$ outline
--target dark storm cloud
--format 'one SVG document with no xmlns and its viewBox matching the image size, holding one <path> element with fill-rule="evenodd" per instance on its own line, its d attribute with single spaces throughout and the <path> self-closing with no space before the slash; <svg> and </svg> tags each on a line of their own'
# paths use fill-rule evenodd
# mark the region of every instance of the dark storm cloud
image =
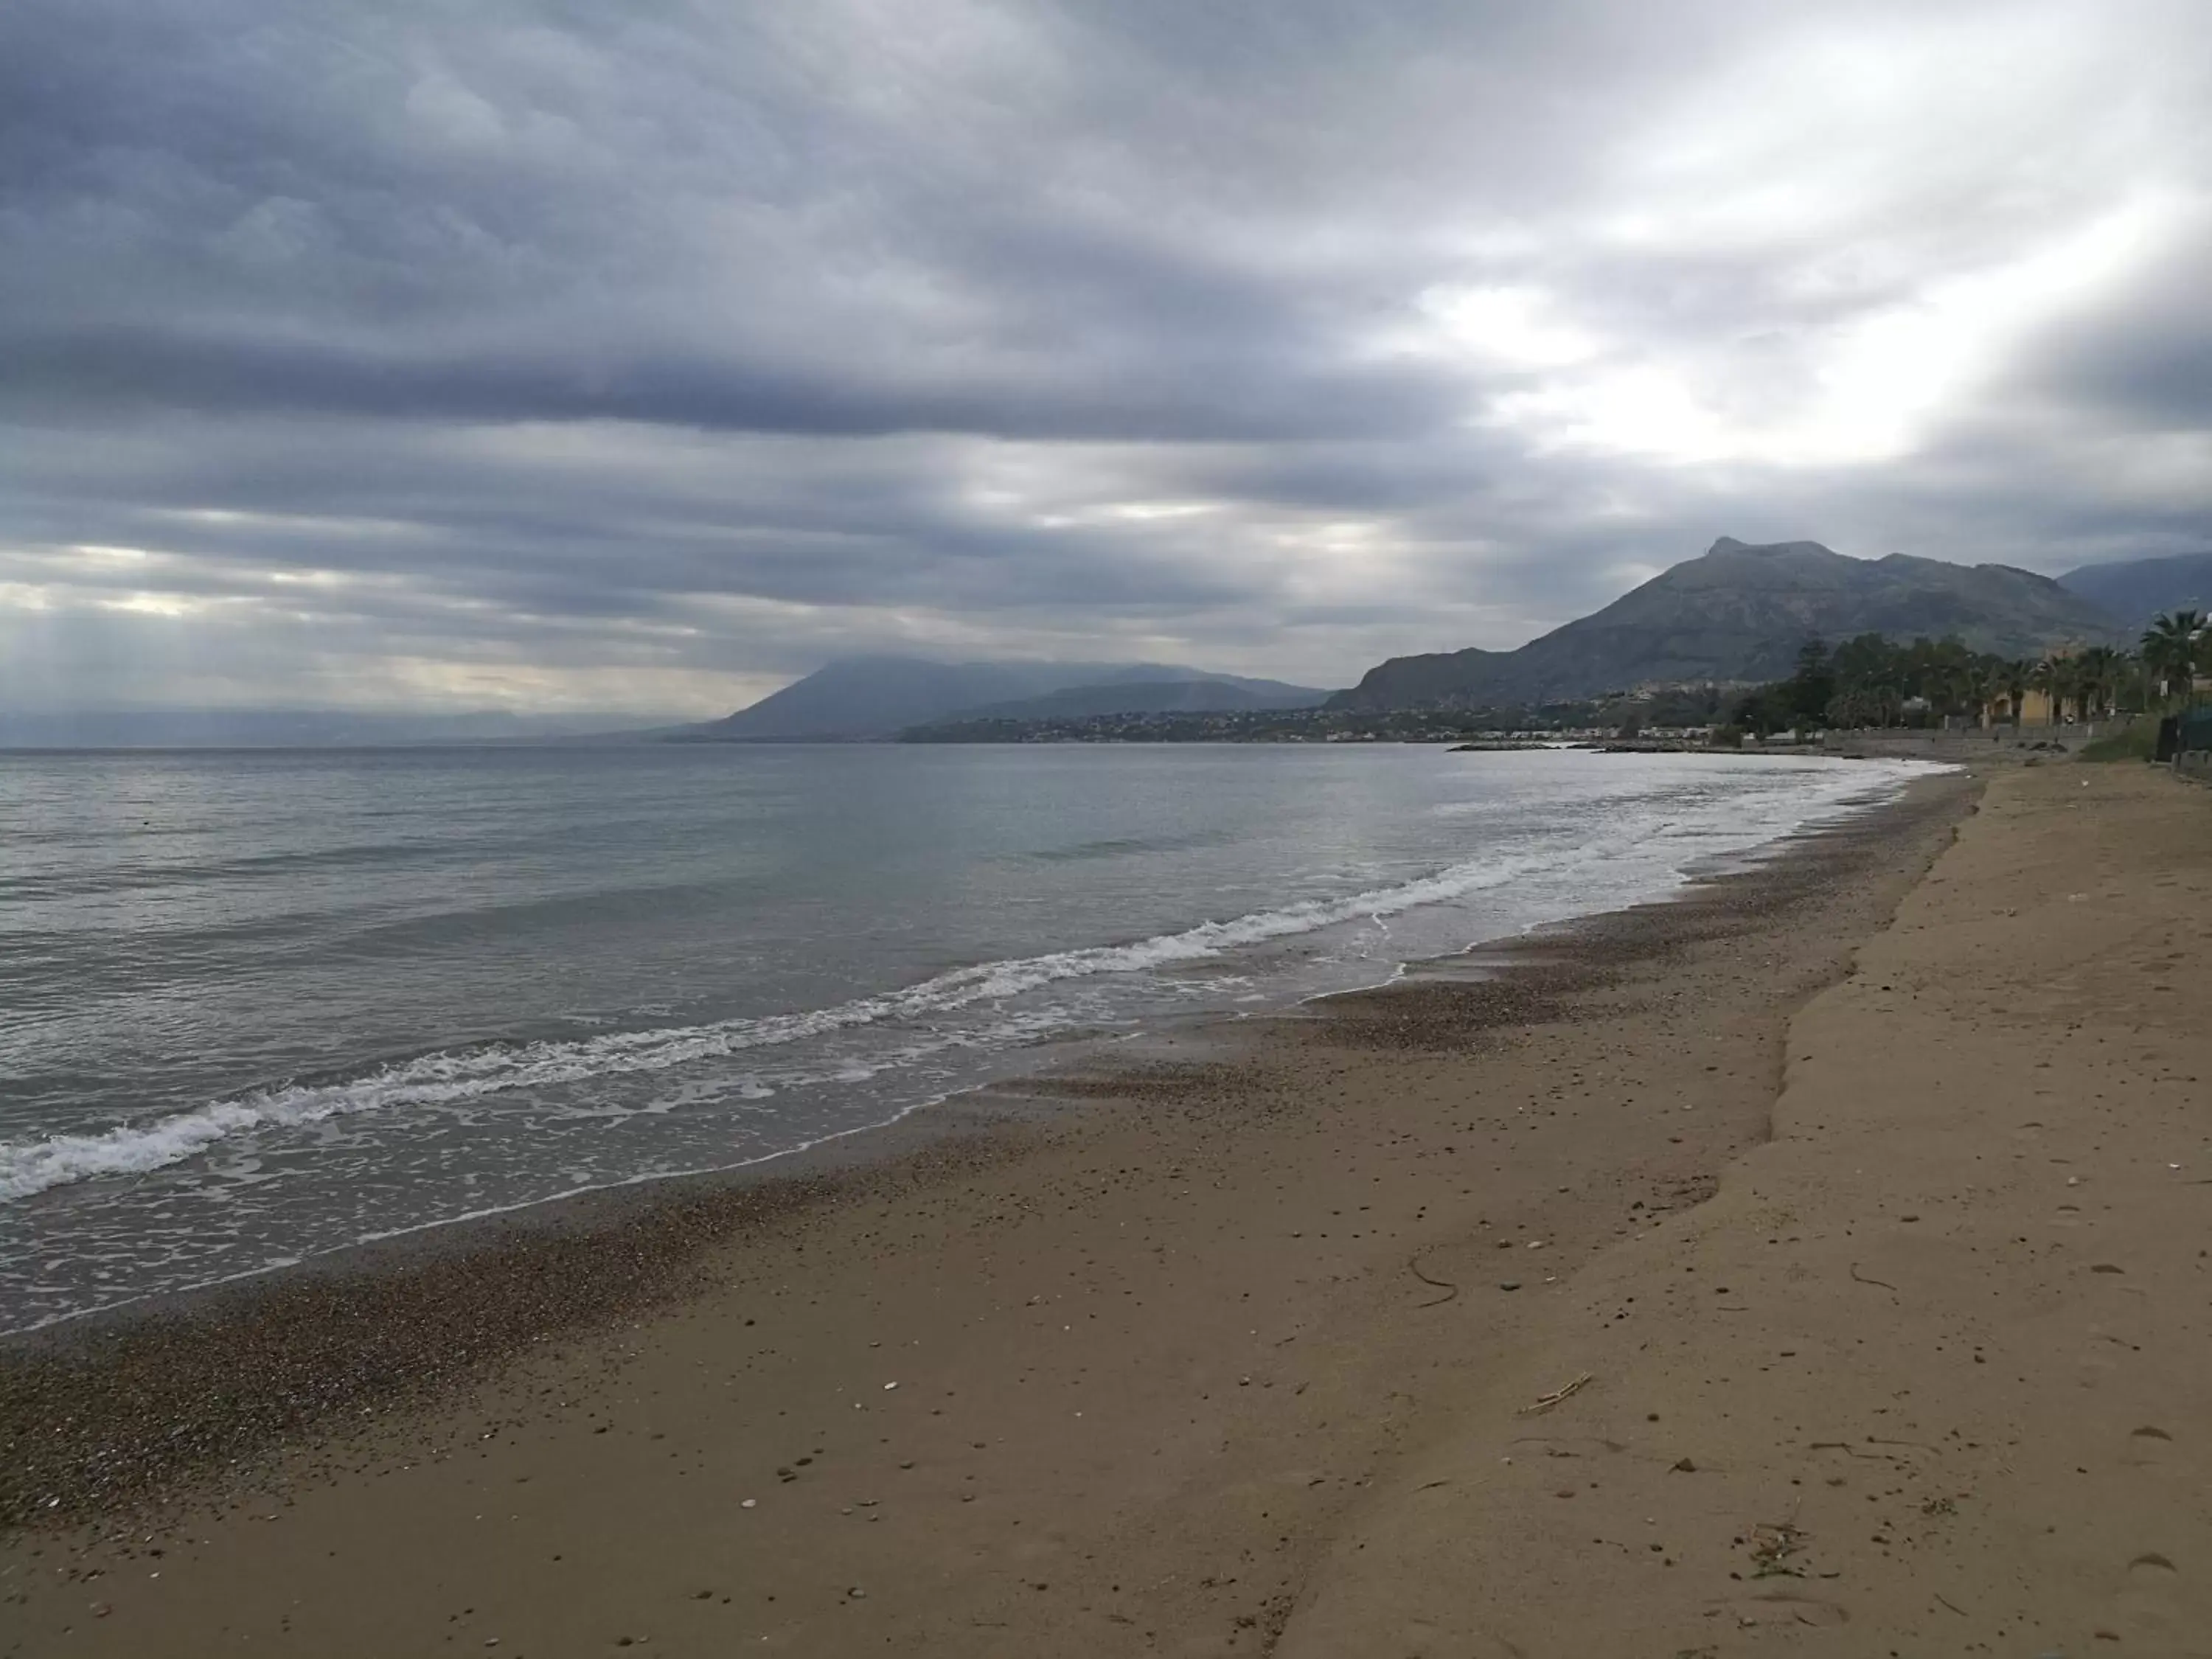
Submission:
<svg viewBox="0 0 2212 1659">
<path fill-rule="evenodd" d="M 1309 441 L 1330 437 L 1418 436 L 1450 416 L 1458 389 L 1402 371 L 1389 375 L 1264 361 L 1255 349 L 1199 340 L 1164 374 L 1075 374 L 1072 364 L 1049 376 L 1004 374 L 981 365 L 970 374 L 918 380 L 893 368 L 703 361 L 661 348 L 599 353 L 580 360 L 558 340 L 465 358 L 392 345 L 348 345 L 270 338 L 256 329 L 190 336 L 131 325 L 70 335 L 0 325 L 0 351 L 9 365 L 0 413 L 18 417 L 182 406 L 219 414 L 337 414 L 387 418 L 481 421 L 624 420 L 731 431 L 825 437 L 878 436 L 911 431 L 959 431 L 1027 440 L 1123 439 Z"/>
<path fill-rule="evenodd" d="M 2207 272 L 2212 272 L 2212 210 L 2201 202 L 2195 219 L 2144 264 L 2107 307 L 2068 319 L 2020 363 L 2013 380 L 2024 393 L 2062 404 L 2091 405 L 2106 420 L 2143 432 L 2204 433 L 2212 429 L 2212 308 L 2207 306 Z"/>
<path fill-rule="evenodd" d="M 508 700 L 713 708 L 856 647 L 1182 657 L 1299 678 L 1345 680 L 1387 652 L 1525 638 L 1727 532 L 2045 565 L 2212 541 L 2204 269 L 2212 20 L 2186 3 L 1498 3 L 1034 5 L 942 0 L 270 7 L 263 0 L 15 0 L 0 17 L 0 691 L 58 699 Z"/>
</svg>

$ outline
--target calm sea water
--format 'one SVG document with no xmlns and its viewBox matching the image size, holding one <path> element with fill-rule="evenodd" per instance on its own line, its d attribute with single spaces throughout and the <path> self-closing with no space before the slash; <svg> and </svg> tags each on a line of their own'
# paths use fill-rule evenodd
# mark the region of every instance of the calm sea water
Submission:
<svg viewBox="0 0 2212 1659">
<path fill-rule="evenodd" d="M 0 1330 L 258 1271 L 362 1240 L 586 1188 L 757 1161 L 871 1126 L 1038 1058 L 1038 1045 L 1200 1013 L 1250 1010 L 1386 977 L 1400 962 L 1662 894 L 1695 867 L 1895 792 L 1906 764 L 1552 751 L 1460 756 L 1426 747 L 720 747 L 0 756 Z"/>
</svg>

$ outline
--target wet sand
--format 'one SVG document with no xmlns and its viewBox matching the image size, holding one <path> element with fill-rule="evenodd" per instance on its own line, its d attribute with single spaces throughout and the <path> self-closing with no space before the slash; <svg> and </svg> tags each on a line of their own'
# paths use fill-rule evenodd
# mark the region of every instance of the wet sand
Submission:
<svg viewBox="0 0 2212 1659">
<path fill-rule="evenodd" d="M 2071 767 L 2005 771 L 1951 848 L 1978 786 L 1953 779 L 1749 874 L 1503 951 L 1504 971 L 1443 968 L 1315 1012 L 1180 1038 L 1136 1071 L 1060 1080 L 1054 1102 L 986 1097 L 947 1110 L 908 1154 L 773 1183 L 701 1184 L 343 1271 L 301 1275 L 9 1354 L 0 1377 L 12 1519 L 32 1519 L 0 1556 L 0 1653 L 1672 1653 L 1832 1627 L 1809 1599 L 1771 1622 L 1753 1592 L 1801 1589 L 1856 1620 L 1841 1653 L 1902 1611 L 1899 1540 L 1996 1534 L 1971 1499 L 1888 1474 L 1885 1508 L 1853 1479 L 1884 1425 L 1940 1435 L 1864 1351 L 1982 1348 L 1972 1384 L 2072 1399 L 2073 1376 L 2011 1348 L 2021 1318 L 1969 1254 L 1952 1271 L 1973 1313 L 1911 1304 L 1932 1269 L 1898 1278 L 1889 1235 L 1852 1256 L 1830 1307 L 1786 1274 L 1847 1229 L 1938 1242 L 1938 1196 L 1973 1184 L 1945 1158 L 2014 1157 L 2018 1127 L 1959 1128 L 1939 1069 L 2100 1066 L 2112 1113 L 2169 1098 L 2118 1072 L 2180 1053 L 2091 1038 L 2116 1012 L 2051 1010 L 2082 990 L 2094 918 L 2124 913 L 2123 957 L 2173 881 L 2203 915 L 2212 804 L 2144 773 Z M 1856 1546 L 1790 1495 L 1846 1492 L 1893 1547 Z M 1844 975 L 1858 950 L 1910 950 L 1918 1002 Z M 2206 1419 L 2180 1397 L 2151 1417 L 2125 1449 L 2182 1448 Z M 2023 1029 L 1989 1024 L 1997 985 L 2040 1000 Z M 2153 1277 L 2145 1261 L 2081 1279 L 2092 1295 Z M 1537 1418 L 1520 1409 L 1587 1372 L 1591 1380 Z M 1818 1403 L 1837 1432 L 1780 1434 Z M 2059 923 L 2075 957 L 2026 957 Z M 2094 900 L 2057 890 L 2092 860 Z M 2024 1257 L 2015 1294 L 2045 1293 Z M 1909 1190 L 1916 1222 L 1880 1208 Z"/>
</svg>

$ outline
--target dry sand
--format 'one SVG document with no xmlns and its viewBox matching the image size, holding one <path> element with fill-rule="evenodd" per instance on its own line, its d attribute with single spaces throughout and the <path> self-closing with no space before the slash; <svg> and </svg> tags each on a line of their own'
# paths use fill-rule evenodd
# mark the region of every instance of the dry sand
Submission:
<svg viewBox="0 0 2212 1659">
<path fill-rule="evenodd" d="M 1773 1140 L 1730 1167 L 1717 1196 L 1579 1273 L 1523 1362 L 1486 1379 L 1455 1431 L 1401 1466 L 1334 1542 L 1278 1651 L 1327 1655 L 2212 1654 L 2212 794 L 2138 766 L 2000 772 L 1960 840 L 1859 956 L 1851 978 L 1817 997 L 1793 1022 Z M 1584 1372 L 1592 1382 L 1540 1419 L 1516 1413 L 1533 1396 Z"/>
<path fill-rule="evenodd" d="M 907 1158 L 745 1197 L 679 1198 L 607 1227 L 510 1236 L 430 1263 L 276 1286 L 73 1350 L 24 1351 L 0 1370 L 0 1437 L 63 1504 L 0 1551 L 0 1654 L 706 1654 L 1675 1656 L 1683 1653 L 2189 1653 L 2206 1610 L 2204 1234 L 2212 1032 L 2203 1019 L 2212 797 L 2135 769 L 2002 771 L 1952 847 L 1972 790 L 1954 781 L 1765 868 L 1519 951 L 1501 978 L 1442 970 L 1299 1019 L 1187 1038 L 1142 1073 L 1066 1085 L 1080 1104 L 973 1101 L 943 1119 L 964 1132 Z M 487 1352 L 447 1364 L 395 1338 L 374 1367 L 343 1359 L 374 1328 L 448 1343 L 475 1318 Z M 122 1535 L 119 1500 L 180 1480 L 161 1514 Z M 1587 1373 L 1588 1382 L 1540 1415 L 1522 1409 Z"/>
</svg>

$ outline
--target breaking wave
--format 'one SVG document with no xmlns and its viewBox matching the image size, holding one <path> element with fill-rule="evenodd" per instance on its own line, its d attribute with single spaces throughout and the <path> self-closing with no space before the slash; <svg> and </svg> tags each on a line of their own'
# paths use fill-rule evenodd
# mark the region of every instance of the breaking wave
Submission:
<svg viewBox="0 0 2212 1659">
<path fill-rule="evenodd" d="M 1060 981 L 1165 967 L 1364 918 L 1376 918 L 1470 895 L 1563 861 L 1554 854 L 1462 863 L 1416 880 L 1333 899 L 1308 901 L 1124 944 L 1082 948 L 958 968 L 905 988 L 823 1009 L 692 1025 L 611 1032 L 586 1038 L 490 1045 L 429 1054 L 342 1081 L 289 1084 L 106 1131 L 0 1144 L 0 1200 L 19 1200 L 76 1182 L 150 1171 L 193 1158 L 223 1141 L 258 1130 L 303 1127 L 354 1114 L 444 1106 L 514 1090 L 547 1087 L 651 1072 L 796 1042 L 852 1028 L 929 1017 L 1017 996 Z M 1606 849 L 1586 844 L 1570 857 L 1588 858 Z"/>
</svg>

